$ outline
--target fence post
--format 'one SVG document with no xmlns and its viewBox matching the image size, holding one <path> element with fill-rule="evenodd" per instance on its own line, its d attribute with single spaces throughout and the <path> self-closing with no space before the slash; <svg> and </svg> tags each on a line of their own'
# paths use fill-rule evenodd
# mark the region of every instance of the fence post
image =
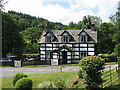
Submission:
<svg viewBox="0 0 120 90">
<path fill-rule="evenodd" d="M 112 81 L 111 70 L 111 66 L 109 66 L 110 72 L 110 79 L 112 85 Z"/>
<path fill-rule="evenodd" d="M 116 66 L 116 73 L 118 69 L 117 68 Z"/>
<path fill-rule="evenodd" d="M 62 72 L 62 66 L 60 66 L 60 72 Z"/>
</svg>

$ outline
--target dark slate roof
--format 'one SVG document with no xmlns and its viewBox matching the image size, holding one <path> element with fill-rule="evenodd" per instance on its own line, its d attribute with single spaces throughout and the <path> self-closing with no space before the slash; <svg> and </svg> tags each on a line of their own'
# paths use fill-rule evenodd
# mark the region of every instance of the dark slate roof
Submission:
<svg viewBox="0 0 120 90">
<path fill-rule="evenodd" d="M 97 31 L 91 31 L 91 29 L 83 29 L 85 30 L 79 29 L 81 30 L 56 30 L 50 31 L 55 35 L 53 36 L 57 37 L 58 41 L 54 42 L 51 43 L 61 43 L 61 34 L 65 31 L 66 31 L 74 38 L 75 42 L 68 42 L 71 43 L 79 43 L 79 34 L 82 32 L 88 33 L 86 34 L 91 38 L 92 38 L 93 41 L 89 41 L 88 43 L 97 43 Z M 44 31 L 43 31 L 41 35 L 38 43 L 45 43 L 45 34 L 48 32 Z"/>
</svg>

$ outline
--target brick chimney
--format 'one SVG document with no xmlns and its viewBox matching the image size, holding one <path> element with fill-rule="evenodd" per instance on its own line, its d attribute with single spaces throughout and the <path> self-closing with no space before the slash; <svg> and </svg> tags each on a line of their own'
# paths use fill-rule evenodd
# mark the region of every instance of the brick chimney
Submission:
<svg viewBox="0 0 120 90">
<path fill-rule="evenodd" d="M 93 21 L 91 23 L 91 31 L 95 31 L 95 25 Z"/>
<path fill-rule="evenodd" d="M 45 24 L 44 28 L 45 32 L 48 32 L 49 30 L 48 24 Z"/>
</svg>

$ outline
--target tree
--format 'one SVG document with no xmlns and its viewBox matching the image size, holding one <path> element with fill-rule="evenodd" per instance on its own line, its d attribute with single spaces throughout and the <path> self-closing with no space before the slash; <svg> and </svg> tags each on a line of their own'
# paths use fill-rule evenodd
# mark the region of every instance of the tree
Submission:
<svg viewBox="0 0 120 90">
<path fill-rule="evenodd" d="M 117 43 L 114 49 L 114 53 L 116 54 L 120 54 L 120 42 L 118 45 Z"/>
<path fill-rule="evenodd" d="M 116 44 L 120 43 L 120 12 L 116 12 L 115 14 L 110 16 L 109 18 L 111 22 L 116 28 L 116 34 L 115 32 L 112 39 Z"/>
<path fill-rule="evenodd" d="M 24 53 L 38 53 L 39 52 L 39 48 L 38 50 L 39 46 L 37 43 L 38 40 L 40 36 L 40 34 L 42 30 L 38 29 L 40 28 L 35 27 L 31 27 L 29 28 L 28 28 L 25 30 L 21 32 L 20 32 L 23 38 L 25 46 L 24 47 Z"/>
<path fill-rule="evenodd" d="M 102 53 L 112 53 L 114 50 L 115 44 L 116 43 L 112 41 L 113 36 L 116 31 L 116 30 L 115 26 L 111 23 L 102 23 L 100 27 L 99 26 L 98 39 L 98 45 L 97 52 Z"/>
<path fill-rule="evenodd" d="M 22 53 L 23 41 L 21 35 L 19 33 L 17 25 L 15 21 L 11 18 L 9 14 L 3 12 L 2 15 L 2 20 L 3 18 L 2 23 L 2 49 L 3 51 L 2 52 L 4 58 L 7 54 L 11 53 L 9 54 L 21 54 Z"/>
<path fill-rule="evenodd" d="M 83 21 L 82 21 L 84 25 L 85 26 L 83 28 L 87 29 L 91 29 L 91 24 L 94 23 L 96 27 L 99 27 L 102 22 L 101 18 L 99 17 L 87 15 L 88 16 L 85 16 L 83 17 Z"/>
<path fill-rule="evenodd" d="M 8 3 L 7 2 L 7 0 L 5 3 L 5 0 L 0 0 L 0 11 L 4 9 L 4 4 Z"/>
<path fill-rule="evenodd" d="M 75 27 L 75 23 L 71 22 L 70 22 L 68 26 L 68 29 L 74 29 Z"/>
</svg>

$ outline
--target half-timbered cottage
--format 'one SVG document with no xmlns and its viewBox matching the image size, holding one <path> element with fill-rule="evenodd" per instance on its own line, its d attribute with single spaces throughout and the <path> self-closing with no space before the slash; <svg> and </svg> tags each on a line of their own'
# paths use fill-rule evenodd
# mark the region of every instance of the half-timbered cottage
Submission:
<svg viewBox="0 0 120 90">
<path fill-rule="evenodd" d="M 95 55 L 95 49 L 97 41 L 97 31 L 94 30 L 94 28 L 90 28 L 92 29 L 76 30 L 51 30 L 47 31 L 49 30 L 44 30 L 41 35 L 40 40 L 38 43 L 40 44 L 40 60 L 43 61 L 44 61 L 50 64 L 51 65 L 55 65 L 71 63 L 77 63 L 79 62 L 81 58 L 88 56 Z"/>
</svg>

